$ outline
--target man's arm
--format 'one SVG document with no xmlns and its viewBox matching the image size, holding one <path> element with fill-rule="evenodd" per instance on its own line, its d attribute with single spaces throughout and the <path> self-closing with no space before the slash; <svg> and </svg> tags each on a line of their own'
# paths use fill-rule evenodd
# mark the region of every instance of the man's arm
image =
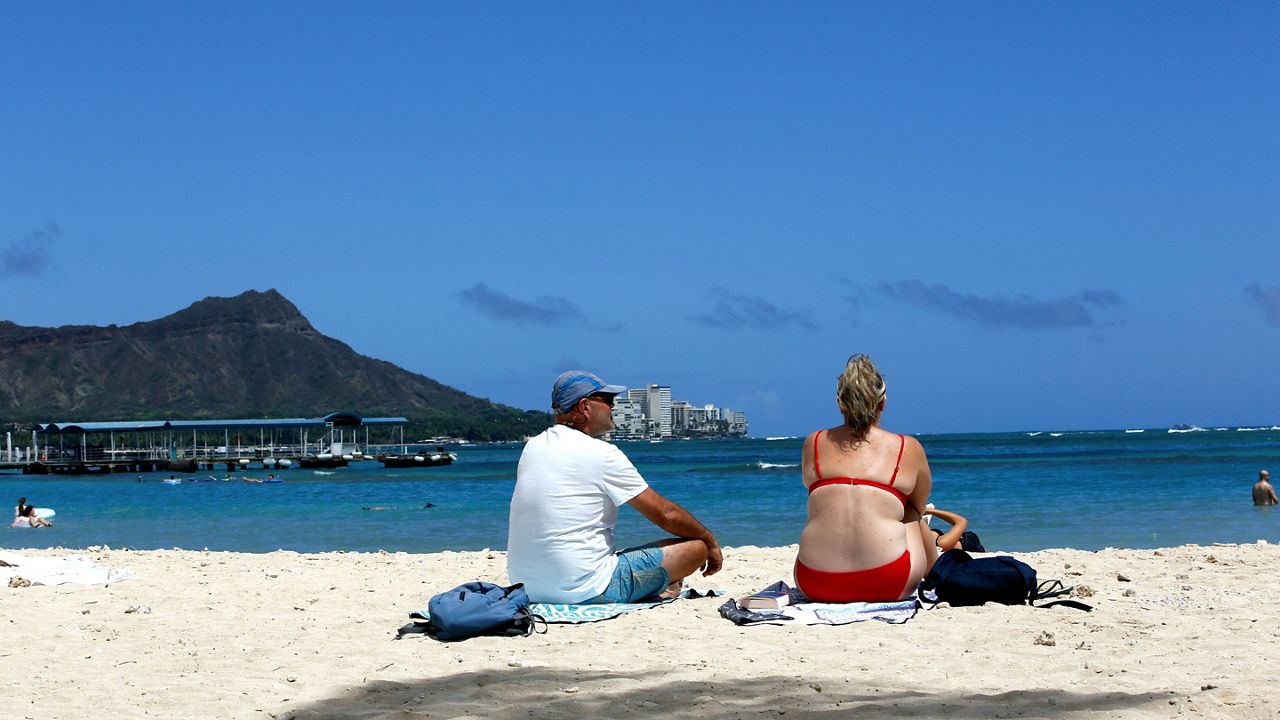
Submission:
<svg viewBox="0 0 1280 720">
<path fill-rule="evenodd" d="M 681 538 L 701 540 L 707 547 L 708 557 L 703 570 L 703 575 L 711 575 L 718 571 L 722 564 L 722 553 L 717 541 L 713 534 L 686 510 L 676 503 L 666 498 L 650 487 L 626 503 L 652 523 L 663 530 Z"/>
</svg>

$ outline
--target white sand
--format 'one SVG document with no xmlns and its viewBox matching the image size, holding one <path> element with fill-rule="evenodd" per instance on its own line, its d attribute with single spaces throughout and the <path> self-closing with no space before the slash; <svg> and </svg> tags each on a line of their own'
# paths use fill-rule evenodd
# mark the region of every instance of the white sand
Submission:
<svg viewBox="0 0 1280 720">
<path fill-rule="evenodd" d="M 1057 578 L 1093 589 L 1094 612 L 997 606 L 928 609 L 903 626 L 870 621 L 841 627 L 737 627 L 717 615 L 718 599 L 688 600 L 586 626 L 553 625 L 547 634 L 524 638 L 482 638 L 447 645 L 419 635 L 393 642 L 394 631 L 433 594 L 470 579 L 505 580 L 503 553 L 372 554 L 214 553 L 187 551 L 18 551 L 30 556 L 86 554 L 100 564 L 132 568 L 136 577 L 110 586 L 0 587 L 4 612 L 0 669 L 3 718 L 454 718 L 689 718 L 906 717 L 1275 718 L 1274 676 L 1279 670 L 1280 545 L 1253 545 L 1089 552 L 1058 550 L 1018 554 L 1046 579 Z M 743 594 L 788 576 L 795 548 L 728 548 L 723 573 L 690 584 Z"/>
</svg>

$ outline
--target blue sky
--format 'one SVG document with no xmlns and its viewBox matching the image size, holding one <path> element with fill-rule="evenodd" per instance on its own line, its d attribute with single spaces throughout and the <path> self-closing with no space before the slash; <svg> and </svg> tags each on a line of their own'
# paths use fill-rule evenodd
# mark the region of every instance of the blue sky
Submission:
<svg viewBox="0 0 1280 720">
<path fill-rule="evenodd" d="M 1280 6 L 1274 3 L 597 4 L 291 3 L 8 3 L 0 4 L 0 317 L 25 325 L 125 324 L 164 316 L 206 296 L 278 288 L 322 331 L 374 356 L 498 402 L 542 410 L 558 372 L 581 365 L 619 384 L 668 383 L 675 397 L 747 411 L 756 435 L 798 434 L 837 422 L 833 381 L 851 352 L 869 352 L 889 380 L 888 428 L 924 432 L 1280 424 Z"/>
</svg>

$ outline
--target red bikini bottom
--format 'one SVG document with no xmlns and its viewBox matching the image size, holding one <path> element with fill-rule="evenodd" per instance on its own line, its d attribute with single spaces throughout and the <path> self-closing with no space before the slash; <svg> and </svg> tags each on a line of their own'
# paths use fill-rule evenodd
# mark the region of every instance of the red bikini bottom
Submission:
<svg viewBox="0 0 1280 720">
<path fill-rule="evenodd" d="M 899 558 L 879 567 L 847 572 L 830 572 L 811 569 L 797 560 L 793 571 L 798 588 L 813 601 L 838 603 L 855 602 L 888 602 L 900 600 L 910 576 L 911 564 L 909 550 L 905 550 Z"/>
</svg>

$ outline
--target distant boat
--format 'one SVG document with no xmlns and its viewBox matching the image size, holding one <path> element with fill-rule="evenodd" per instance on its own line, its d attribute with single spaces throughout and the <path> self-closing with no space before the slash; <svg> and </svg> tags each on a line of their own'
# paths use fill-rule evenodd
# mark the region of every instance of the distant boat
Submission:
<svg viewBox="0 0 1280 720">
<path fill-rule="evenodd" d="M 299 463 L 302 468 L 310 469 L 321 468 L 329 469 L 333 468 L 344 467 L 348 466 L 348 461 L 340 457 L 336 457 L 330 453 L 321 453 L 313 456 L 304 456 L 299 459 Z"/>
<path fill-rule="evenodd" d="M 427 455 L 423 454 L 409 455 L 383 455 L 376 458 L 387 468 L 422 467 L 431 467 L 448 465 L 457 460 L 456 454 L 449 452 L 438 452 Z"/>
</svg>

